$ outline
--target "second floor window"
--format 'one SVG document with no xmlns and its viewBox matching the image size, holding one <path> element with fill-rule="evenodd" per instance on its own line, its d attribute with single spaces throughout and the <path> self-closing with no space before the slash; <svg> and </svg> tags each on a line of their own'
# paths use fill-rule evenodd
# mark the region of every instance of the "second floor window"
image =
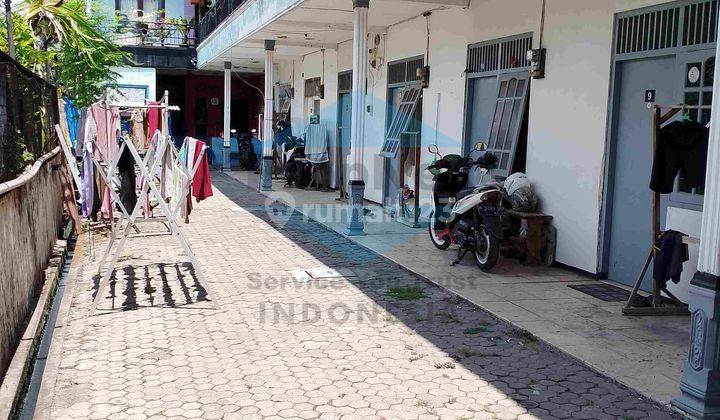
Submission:
<svg viewBox="0 0 720 420">
<path fill-rule="evenodd" d="M 116 0 L 116 10 L 121 14 L 127 16 L 132 19 L 137 15 L 148 16 L 155 16 L 159 10 L 163 10 L 165 1 L 163 0 Z"/>
</svg>

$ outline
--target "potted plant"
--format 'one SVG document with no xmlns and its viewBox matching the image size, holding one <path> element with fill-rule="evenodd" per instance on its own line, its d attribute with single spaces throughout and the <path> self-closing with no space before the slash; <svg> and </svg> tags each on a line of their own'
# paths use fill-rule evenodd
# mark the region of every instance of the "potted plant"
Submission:
<svg viewBox="0 0 720 420">
<path fill-rule="evenodd" d="M 190 22 L 184 17 L 180 17 L 178 18 L 173 18 L 170 20 L 171 24 L 175 26 L 181 37 L 180 46 L 189 46 L 189 34 L 191 27 Z"/>
</svg>

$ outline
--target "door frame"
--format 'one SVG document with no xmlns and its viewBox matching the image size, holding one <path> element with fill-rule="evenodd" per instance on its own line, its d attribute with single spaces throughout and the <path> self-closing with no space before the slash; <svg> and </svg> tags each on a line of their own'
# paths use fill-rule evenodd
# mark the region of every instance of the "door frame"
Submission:
<svg viewBox="0 0 720 420">
<path fill-rule="evenodd" d="M 613 23 L 612 52 L 608 96 L 605 141 L 602 182 L 598 230 L 598 255 L 596 271 L 599 278 L 607 278 L 609 265 L 613 198 L 615 161 L 617 156 L 616 144 L 617 140 L 617 126 L 616 103 L 620 96 L 618 79 L 620 75 L 619 63 L 630 60 L 676 56 L 689 52 L 715 48 L 716 42 L 688 45 L 683 45 L 682 35 L 684 31 L 684 8 L 688 5 L 699 4 L 702 0 L 679 0 L 671 2 L 615 13 Z M 678 36 L 676 46 L 667 48 L 619 54 L 618 49 L 619 28 L 621 19 L 653 12 L 668 10 L 679 7 L 680 11 L 676 30 Z M 683 207 L 679 205 L 672 207 Z"/>
<path fill-rule="evenodd" d="M 402 82 L 387 83 L 386 87 L 385 112 L 385 121 L 383 127 L 383 144 L 386 138 L 388 126 L 393 116 L 390 111 L 390 94 L 393 89 L 416 85 L 419 86 L 422 82 L 419 80 L 407 80 Z M 390 177 L 390 158 L 385 157 L 383 160 L 383 172 L 382 176 L 383 180 L 380 203 L 381 207 L 385 208 L 385 200 L 388 194 Z M 388 70 L 390 66 L 409 62 L 424 59 L 424 55 L 419 55 L 392 61 L 387 63 L 386 68 Z M 388 208 L 392 208 L 392 201 L 390 201 Z M 422 117 L 420 120 L 421 131 L 422 133 Z M 423 99 L 421 95 L 420 102 L 421 105 Z M 386 74 L 390 72 L 386 70 Z"/>
<path fill-rule="evenodd" d="M 338 87 L 337 94 L 337 102 L 336 135 L 339 153 L 344 155 L 345 157 L 350 155 L 344 154 L 342 138 L 342 103 L 341 99 L 342 95 L 348 94 L 352 95 L 352 85 L 348 88 L 342 88 Z M 349 163 L 344 161 L 342 166 L 337 173 L 337 183 L 340 184 L 340 176 L 341 170 L 343 175 L 343 183 L 345 184 L 349 181 L 347 179 L 348 172 L 345 170 Z M 349 70 L 338 72 L 338 80 L 340 80 L 341 76 L 348 75 L 352 77 L 353 69 Z M 345 192 L 345 185 L 341 185 L 339 185 L 339 190 Z M 351 100 L 351 107 L 352 105 L 352 98 Z"/>
<path fill-rule="evenodd" d="M 503 68 L 499 64 L 496 69 L 485 71 L 474 71 L 470 67 L 472 51 L 477 48 L 497 44 L 499 49 L 505 42 L 514 41 L 530 38 L 531 47 L 534 40 L 534 32 L 526 32 L 518 34 L 487 40 L 475 43 L 469 44 L 466 50 L 467 64 L 464 93 L 465 96 L 463 117 L 461 154 L 466 157 L 473 149 L 474 142 L 471 138 L 473 103 L 473 95 L 471 95 L 474 79 L 481 78 L 496 78 L 496 86 L 492 93 L 496 96 L 500 76 L 504 74 L 519 72 L 530 72 L 530 66 L 523 66 L 508 68 Z M 498 60 L 502 60 L 502 54 L 498 53 Z M 530 93 L 528 91 L 528 103 Z"/>
</svg>

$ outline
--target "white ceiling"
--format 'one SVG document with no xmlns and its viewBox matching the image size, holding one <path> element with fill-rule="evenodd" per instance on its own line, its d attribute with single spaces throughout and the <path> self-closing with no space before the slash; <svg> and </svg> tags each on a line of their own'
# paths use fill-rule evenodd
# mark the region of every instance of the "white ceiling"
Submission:
<svg viewBox="0 0 720 420">
<path fill-rule="evenodd" d="M 306 0 L 264 28 L 246 38 L 237 42 L 234 47 L 210 61 L 204 68 L 209 69 L 222 70 L 224 61 L 229 61 L 242 67 L 243 71 L 264 71 L 264 57 L 263 42 L 267 39 L 276 39 L 276 56 L 278 60 L 300 57 L 323 49 L 336 49 L 338 44 L 352 39 L 353 17 L 352 0 Z M 427 11 L 448 7 L 466 7 L 468 0 L 373 0 L 370 4 L 368 15 L 369 32 L 375 33 L 387 31 L 387 27 L 418 16 Z"/>
</svg>

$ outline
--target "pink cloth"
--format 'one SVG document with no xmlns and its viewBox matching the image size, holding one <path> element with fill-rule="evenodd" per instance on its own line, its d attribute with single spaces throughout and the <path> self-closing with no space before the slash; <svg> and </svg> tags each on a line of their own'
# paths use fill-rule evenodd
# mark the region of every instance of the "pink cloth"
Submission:
<svg viewBox="0 0 720 420">
<path fill-rule="evenodd" d="M 120 114 L 118 109 L 113 107 L 106 116 L 106 109 L 103 105 L 96 103 L 91 106 L 92 115 L 97 127 L 97 136 L 94 149 L 95 157 L 103 161 L 109 161 L 109 152 L 113 157 L 117 157 L 118 150 L 117 139 L 120 134 Z M 108 139 L 108 131 L 110 135 L 110 139 Z M 108 130 L 109 123 L 110 129 Z"/>
<path fill-rule="evenodd" d="M 148 137 L 148 141 L 151 140 L 154 134 L 157 130 L 161 129 L 160 124 L 160 108 L 149 108 L 147 116 L 148 120 L 148 129 L 147 133 Z M 159 102 L 149 102 L 148 105 L 159 105 Z"/>
<path fill-rule="evenodd" d="M 106 108 L 101 104 L 96 103 L 91 106 L 92 115 L 97 127 L 97 135 L 95 143 L 94 152 L 95 158 L 100 161 L 105 161 L 109 162 L 111 157 L 115 158 L 119 152 L 117 139 L 120 134 L 120 114 L 118 108 L 112 107 L 108 113 Z M 108 186 L 104 187 L 101 211 L 107 218 L 112 219 L 113 215 L 110 190 Z"/>
</svg>

